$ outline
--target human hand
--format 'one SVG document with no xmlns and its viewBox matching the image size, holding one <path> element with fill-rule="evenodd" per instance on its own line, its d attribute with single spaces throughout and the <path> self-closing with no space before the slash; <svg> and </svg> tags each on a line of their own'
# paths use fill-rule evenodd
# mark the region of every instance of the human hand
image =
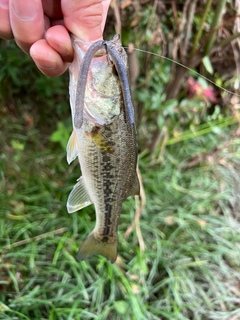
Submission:
<svg viewBox="0 0 240 320">
<path fill-rule="evenodd" d="M 24 52 L 29 53 L 39 69 L 46 75 L 51 76 L 58 76 L 65 72 L 73 58 L 73 50 L 69 33 L 70 32 L 85 41 L 91 42 L 101 39 L 105 23 L 110 0 L 13 0 L 0 0 L 0 37 L 6 39 L 14 39 L 18 45 Z"/>
</svg>

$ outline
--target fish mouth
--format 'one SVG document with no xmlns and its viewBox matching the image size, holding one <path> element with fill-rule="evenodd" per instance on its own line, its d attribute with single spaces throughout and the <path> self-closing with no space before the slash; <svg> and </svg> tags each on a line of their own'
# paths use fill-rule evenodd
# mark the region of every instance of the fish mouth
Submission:
<svg viewBox="0 0 240 320">
<path fill-rule="evenodd" d="M 85 93 L 87 84 L 88 74 L 91 62 L 94 57 L 104 55 L 103 52 L 109 56 L 115 67 L 120 81 L 122 91 L 127 122 L 130 125 L 134 124 L 134 114 L 131 96 L 130 89 L 128 81 L 128 77 L 125 64 L 120 55 L 121 47 L 117 52 L 116 48 L 117 41 L 119 41 L 119 37 L 115 37 L 113 41 L 106 41 L 100 40 L 92 44 L 87 51 L 84 56 L 81 63 L 77 85 L 76 94 L 76 104 L 74 118 L 74 125 L 76 129 L 80 129 L 83 123 L 84 107 L 85 97 Z"/>
</svg>

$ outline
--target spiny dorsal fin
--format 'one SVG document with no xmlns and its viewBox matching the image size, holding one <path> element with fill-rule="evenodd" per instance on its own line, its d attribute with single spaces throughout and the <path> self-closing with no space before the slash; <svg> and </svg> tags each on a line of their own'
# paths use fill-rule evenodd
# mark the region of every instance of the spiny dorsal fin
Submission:
<svg viewBox="0 0 240 320">
<path fill-rule="evenodd" d="M 69 195 L 67 202 L 67 209 L 68 213 L 71 213 L 79 210 L 93 203 L 91 201 L 87 192 L 85 188 L 84 182 L 82 177 L 80 177 L 77 183 L 73 188 L 70 194 Z"/>
</svg>

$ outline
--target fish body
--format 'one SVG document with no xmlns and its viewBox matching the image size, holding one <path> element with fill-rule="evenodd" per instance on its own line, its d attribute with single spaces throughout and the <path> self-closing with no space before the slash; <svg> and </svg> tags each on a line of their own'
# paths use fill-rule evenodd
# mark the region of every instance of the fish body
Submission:
<svg viewBox="0 0 240 320">
<path fill-rule="evenodd" d="M 81 98 L 78 94 L 78 79 L 80 66 L 86 50 L 82 41 L 74 37 L 73 42 L 75 53 L 74 61 L 70 68 L 70 101 L 73 120 L 73 131 L 67 147 L 67 158 L 69 163 L 77 156 L 79 160 L 82 175 L 68 197 L 67 208 L 69 213 L 76 211 L 92 203 L 94 204 L 96 215 L 96 224 L 94 229 L 80 247 L 77 255 L 80 260 L 86 259 L 95 254 L 101 254 L 113 262 L 116 260 L 117 254 L 118 239 L 117 234 L 119 218 L 123 203 L 129 195 L 139 194 L 139 184 L 136 171 L 137 163 L 137 145 L 136 130 L 134 122 L 128 121 L 121 83 L 110 56 L 103 52 L 97 52 L 100 56 L 91 60 L 87 77 L 82 114 L 81 125 L 77 126 L 76 121 L 79 112 L 76 101 Z M 108 43 L 115 47 L 126 70 L 127 66 L 126 54 L 118 38 Z"/>
</svg>

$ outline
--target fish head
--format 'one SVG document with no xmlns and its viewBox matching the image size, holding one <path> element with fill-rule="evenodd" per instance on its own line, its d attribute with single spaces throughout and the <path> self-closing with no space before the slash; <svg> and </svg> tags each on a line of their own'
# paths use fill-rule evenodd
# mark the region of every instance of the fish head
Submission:
<svg viewBox="0 0 240 320">
<path fill-rule="evenodd" d="M 85 54 L 88 49 L 92 44 L 83 41 L 72 35 L 72 41 L 74 49 L 74 60 L 69 69 L 70 75 L 70 83 L 69 87 L 72 116 L 74 119 L 77 93 L 77 86 L 79 77 L 83 76 L 87 76 L 87 81 L 84 98 L 83 117 L 89 121 L 97 125 L 102 125 L 111 123 L 115 117 L 120 114 L 121 102 L 121 87 L 117 73 L 109 55 L 107 53 L 104 47 L 96 53 L 93 58 L 89 67 L 87 75 L 83 75 L 79 74 L 81 64 Z M 118 52 L 125 66 L 127 66 L 127 55 L 121 44 L 120 37 L 116 35 L 110 43 Z"/>
</svg>

